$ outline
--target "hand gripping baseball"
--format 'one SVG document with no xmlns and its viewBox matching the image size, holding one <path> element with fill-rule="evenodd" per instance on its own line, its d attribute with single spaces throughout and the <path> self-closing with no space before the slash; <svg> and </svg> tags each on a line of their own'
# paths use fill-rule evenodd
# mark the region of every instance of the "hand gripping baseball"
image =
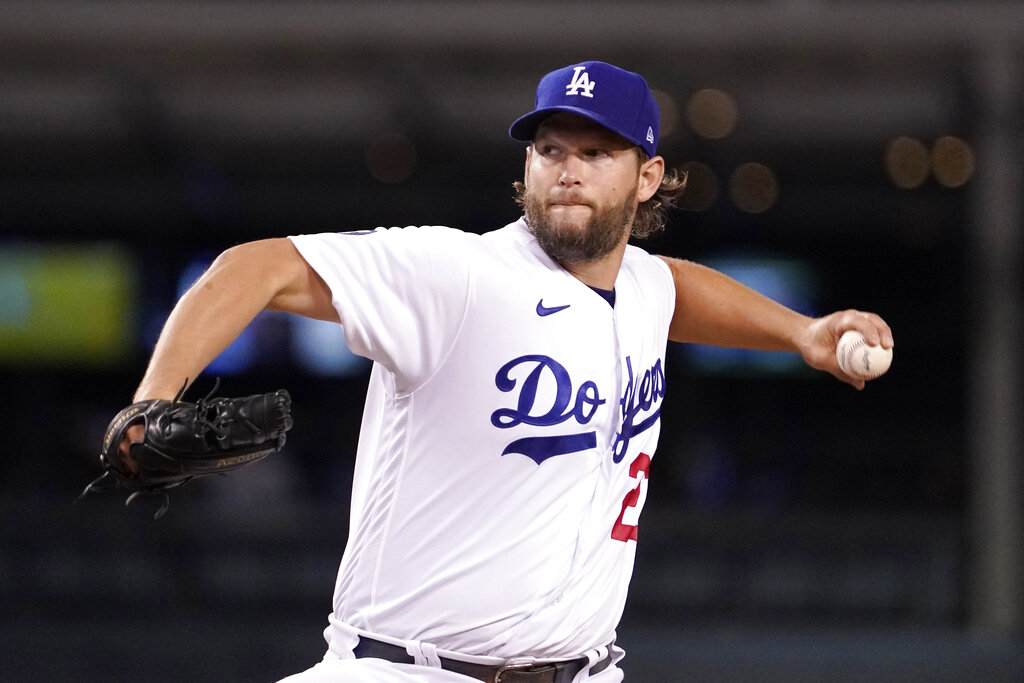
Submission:
<svg viewBox="0 0 1024 683">
<path fill-rule="evenodd" d="M 182 486 L 193 479 L 214 474 L 221 474 L 261 459 L 281 449 L 285 442 L 285 432 L 292 427 L 290 395 L 285 390 L 239 398 L 210 398 L 219 386 L 219 380 L 209 395 L 195 403 L 181 401 L 184 387 L 173 400 L 148 400 L 135 403 L 121 410 L 109 424 L 102 443 L 100 458 L 105 472 L 84 489 L 79 499 L 91 492 L 120 487 L 129 492 L 126 505 L 141 494 L 163 494 L 166 500 L 154 517 L 159 519 L 169 507 L 168 490 Z M 126 438 L 130 427 L 136 439 Z"/>
</svg>

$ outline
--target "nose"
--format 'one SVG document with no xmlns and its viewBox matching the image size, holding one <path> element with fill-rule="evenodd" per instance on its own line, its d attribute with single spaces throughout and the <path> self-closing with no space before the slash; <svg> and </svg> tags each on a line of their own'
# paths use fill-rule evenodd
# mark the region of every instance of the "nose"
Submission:
<svg viewBox="0 0 1024 683">
<path fill-rule="evenodd" d="M 582 162 L 575 155 L 567 155 L 562 164 L 562 170 L 559 179 L 559 185 L 564 186 L 579 185 L 581 181 L 580 166 Z"/>
</svg>

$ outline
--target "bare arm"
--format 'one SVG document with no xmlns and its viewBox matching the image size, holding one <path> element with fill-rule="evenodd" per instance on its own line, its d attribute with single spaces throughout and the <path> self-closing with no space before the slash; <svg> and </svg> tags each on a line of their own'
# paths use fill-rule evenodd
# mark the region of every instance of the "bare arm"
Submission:
<svg viewBox="0 0 1024 683">
<path fill-rule="evenodd" d="M 891 348 L 894 344 L 890 328 L 879 315 L 852 310 L 841 311 L 819 318 L 811 318 L 785 307 L 721 273 L 693 262 L 663 257 L 668 264 L 674 277 L 676 293 L 676 306 L 669 332 L 669 340 L 738 348 L 799 352 L 811 367 L 828 372 L 861 390 L 865 381 L 845 375 L 839 368 L 835 356 L 836 345 L 843 332 L 852 328 L 862 332 L 869 343 Z"/>
<path fill-rule="evenodd" d="M 186 380 L 191 381 L 222 351 L 235 340 L 259 312 L 265 309 L 289 312 L 320 319 L 338 321 L 327 285 L 308 265 L 288 239 L 280 238 L 246 243 L 226 250 L 182 297 L 172 311 L 162 331 L 143 379 L 135 395 L 135 401 L 153 398 L 172 399 Z"/>
</svg>

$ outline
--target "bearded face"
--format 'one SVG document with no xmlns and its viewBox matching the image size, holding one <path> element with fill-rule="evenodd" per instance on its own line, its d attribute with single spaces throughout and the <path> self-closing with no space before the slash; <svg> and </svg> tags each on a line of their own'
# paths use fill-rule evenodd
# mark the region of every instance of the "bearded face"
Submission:
<svg viewBox="0 0 1024 683">
<path fill-rule="evenodd" d="M 631 191 L 621 204 L 602 208 L 574 193 L 559 195 L 554 200 L 537 196 L 528 186 L 520 190 L 520 199 L 528 226 L 546 253 L 564 268 L 600 259 L 610 253 L 629 231 L 636 208 L 636 187 Z M 570 212 L 563 209 L 566 204 L 589 207 L 589 219 L 576 215 L 580 211 Z"/>
</svg>

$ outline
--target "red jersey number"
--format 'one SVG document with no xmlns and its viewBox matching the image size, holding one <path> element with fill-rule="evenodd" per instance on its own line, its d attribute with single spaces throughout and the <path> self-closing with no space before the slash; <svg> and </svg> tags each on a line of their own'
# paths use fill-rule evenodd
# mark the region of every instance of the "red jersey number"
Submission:
<svg viewBox="0 0 1024 683">
<path fill-rule="evenodd" d="M 637 482 L 635 487 L 627 493 L 623 500 L 621 511 L 613 527 L 611 535 L 612 539 L 625 542 L 637 539 L 637 527 L 640 513 L 647 497 L 649 468 L 651 460 L 647 454 L 641 452 L 636 459 L 630 464 L 630 476 Z"/>
</svg>

